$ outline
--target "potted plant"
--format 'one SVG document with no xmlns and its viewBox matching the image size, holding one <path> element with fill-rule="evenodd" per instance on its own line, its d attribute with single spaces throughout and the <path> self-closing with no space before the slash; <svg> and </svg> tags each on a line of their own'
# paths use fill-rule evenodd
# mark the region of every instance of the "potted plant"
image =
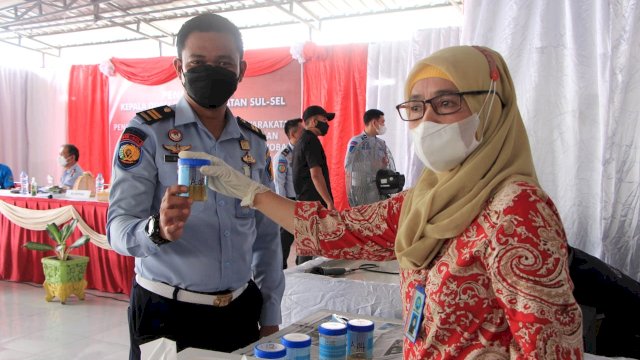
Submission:
<svg viewBox="0 0 640 360">
<path fill-rule="evenodd" d="M 74 249 L 84 245 L 89 241 L 89 236 L 85 235 L 82 236 L 69 246 L 67 244 L 67 240 L 73 233 L 77 224 L 77 219 L 74 219 L 60 228 L 54 223 L 47 224 L 46 229 L 50 238 L 55 242 L 55 246 L 50 244 L 35 242 L 28 242 L 22 246 L 30 250 L 43 251 L 54 251 L 56 255 L 42 258 L 43 269 L 45 276 L 45 281 L 43 285 L 46 292 L 46 301 L 51 301 L 55 296 L 59 297 L 62 304 L 64 304 L 68 296 L 72 294 L 77 296 L 80 300 L 84 300 L 84 293 L 87 283 L 85 279 L 85 272 L 89 258 L 85 256 L 74 255 L 70 257 L 69 252 Z"/>
</svg>

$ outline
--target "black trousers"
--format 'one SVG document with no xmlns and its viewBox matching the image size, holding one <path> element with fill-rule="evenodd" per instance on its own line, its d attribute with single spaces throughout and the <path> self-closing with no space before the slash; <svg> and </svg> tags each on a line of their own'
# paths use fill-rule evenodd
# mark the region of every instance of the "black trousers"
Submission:
<svg viewBox="0 0 640 360">
<path fill-rule="evenodd" d="M 246 290 L 237 298 L 226 307 L 218 307 L 182 302 L 162 297 L 139 286 L 134 279 L 128 312 L 130 339 L 130 360 L 139 360 L 141 356 L 140 345 L 153 340 L 163 337 L 176 341 L 178 351 L 191 347 L 224 352 L 231 352 L 259 340 L 259 319 L 263 301 L 261 292 L 254 282 L 250 281 Z"/>
<path fill-rule="evenodd" d="M 283 258 L 283 269 L 287 269 L 287 259 L 289 256 L 291 247 L 294 241 L 294 235 L 290 233 L 283 228 L 280 228 L 280 234 L 282 250 Z"/>
</svg>

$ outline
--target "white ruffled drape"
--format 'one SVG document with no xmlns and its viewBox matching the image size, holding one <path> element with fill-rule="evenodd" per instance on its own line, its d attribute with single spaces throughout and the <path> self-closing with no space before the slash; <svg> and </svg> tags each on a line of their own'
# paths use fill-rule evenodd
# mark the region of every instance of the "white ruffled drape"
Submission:
<svg viewBox="0 0 640 360">
<path fill-rule="evenodd" d="M 61 145 L 67 142 L 67 103 L 69 68 L 63 67 L 52 69 L 30 69 L 10 67 L 0 67 L 0 161 L 11 168 L 15 181 L 19 181 L 19 173 L 24 170 L 31 177 L 35 177 L 39 184 L 46 184 L 46 177 L 49 173 L 57 180 L 62 174 L 63 168 L 58 165 L 56 160 Z"/>
<path fill-rule="evenodd" d="M 396 170 L 405 175 L 405 188 L 411 187 L 415 182 L 421 173 L 423 166 L 419 159 L 414 156 L 411 139 L 408 135 L 408 126 L 398 116 L 395 106 L 404 100 L 404 80 L 410 70 L 417 61 L 438 50 L 443 48 L 460 44 L 461 28 L 438 28 L 436 29 L 427 29 L 416 32 L 411 41 L 373 43 L 369 45 L 368 54 L 368 65 L 366 109 L 377 108 L 385 113 L 387 133 L 381 136 L 387 144 L 394 158 Z"/>
<path fill-rule="evenodd" d="M 462 43 L 487 45 L 502 53 L 509 65 L 517 89 L 518 101 L 529 136 L 537 172 L 542 186 L 553 198 L 560 212 L 570 244 L 598 257 L 636 279 L 640 279 L 640 153 L 640 64 L 637 60 L 640 47 L 640 4 L 638 0 L 584 1 L 561 0 L 553 1 L 466 0 Z"/>
<path fill-rule="evenodd" d="M 539 180 L 556 204 L 562 217 L 570 244 L 598 257 L 636 279 L 640 278 L 640 166 L 640 64 L 637 60 L 640 47 L 640 6 L 638 0 L 530 1 L 497 0 L 491 1 L 465 0 L 465 17 L 459 43 L 492 47 L 504 55 L 515 83 L 519 105 L 529 137 Z M 413 184 L 422 166 L 413 155 L 407 127 L 396 114 L 395 105 L 403 100 L 403 83 L 408 71 L 415 61 L 442 47 L 456 45 L 456 33 L 451 29 L 432 29 L 417 33 L 412 43 L 404 42 L 370 44 L 369 52 L 367 108 L 378 108 L 384 111 L 387 119 L 388 135 L 383 136 L 394 155 L 397 169 L 407 177 L 407 188 Z"/>
<path fill-rule="evenodd" d="M 111 248 L 107 240 L 106 235 L 100 234 L 95 231 L 88 225 L 84 221 L 74 207 L 70 205 L 54 209 L 42 210 L 27 209 L 12 205 L 0 200 L 0 212 L 13 223 L 28 230 L 46 230 L 47 224 L 51 223 L 62 224 L 72 219 L 78 219 L 77 227 L 83 235 L 88 235 L 93 244 L 104 249 L 110 250 Z"/>
</svg>

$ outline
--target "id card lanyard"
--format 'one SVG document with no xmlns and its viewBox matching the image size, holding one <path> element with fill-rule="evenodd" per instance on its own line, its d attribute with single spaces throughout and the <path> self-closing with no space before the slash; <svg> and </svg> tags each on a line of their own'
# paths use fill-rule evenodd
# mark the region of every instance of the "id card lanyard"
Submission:
<svg viewBox="0 0 640 360">
<path fill-rule="evenodd" d="M 425 304 L 425 297 L 426 299 L 425 291 L 423 286 L 417 285 L 413 295 L 411 305 L 412 303 L 410 314 L 405 318 L 404 331 L 405 337 L 413 343 L 415 343 L 417 337 L 420 329 L 423 318 L 423 312 Z"/>
</svg>

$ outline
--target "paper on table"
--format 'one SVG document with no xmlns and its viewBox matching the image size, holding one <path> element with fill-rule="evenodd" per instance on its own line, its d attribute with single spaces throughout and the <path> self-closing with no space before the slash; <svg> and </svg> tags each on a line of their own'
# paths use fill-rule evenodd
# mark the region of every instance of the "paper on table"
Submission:
<svg viewBox="0 0 640 360">
<path fill-rule="evenodd" d="M 177 350 L 175 341 L 164 338 L 160 338 L 144 344 L 140 345 L 141 353 L 141 360 L 177 360 Z"/>
</svg>

